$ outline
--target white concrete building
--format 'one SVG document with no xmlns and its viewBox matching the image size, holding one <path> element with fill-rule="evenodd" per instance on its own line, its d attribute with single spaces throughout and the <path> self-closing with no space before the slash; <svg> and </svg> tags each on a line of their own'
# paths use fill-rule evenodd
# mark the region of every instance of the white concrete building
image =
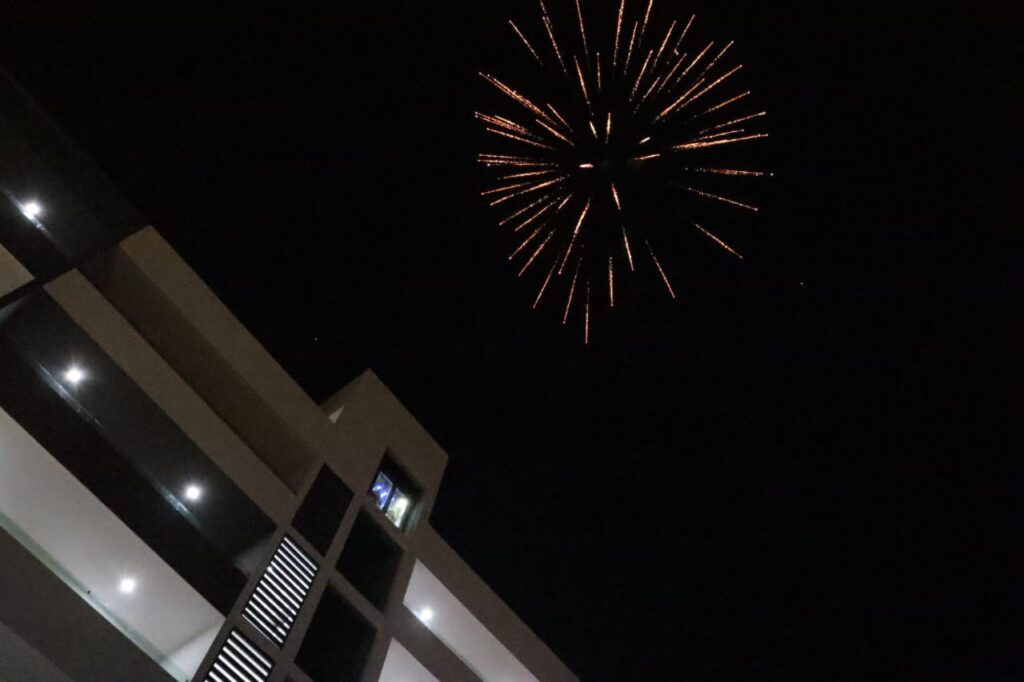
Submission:
<svg viewBox="0 0 1024 682">
<path fill-rule="evenodd" d="M 0 678 L 6 682 L 161 682 L 193 680 L 220 682 L 333 682 L 346 679 L 397 682 L 570 682 L 574 675 L 443 541 L 429 521 L 448 456 L 371 371 L 361 375 L 323 405 L 315 405 L 157 233 L 142 220 L 9 79 L 0 74 Z"/>
</svg>

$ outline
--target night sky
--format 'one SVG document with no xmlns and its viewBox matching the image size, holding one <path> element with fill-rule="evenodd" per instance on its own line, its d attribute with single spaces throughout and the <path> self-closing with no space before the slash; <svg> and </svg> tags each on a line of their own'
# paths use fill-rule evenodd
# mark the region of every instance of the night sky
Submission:
<svg viewBox="0 0 1024 682">
<path fill-rule="evenodd" d="M 583 680 L 805 680 L 1004 681 L 1024 677 L 1024 468 L 1020 447 L 1024 158 L 1024 10 L 1019 2 L 987 2 L 984 7 L 911 9 L 906 3 L 671 3 L 671 17 L 697 13 L 703 37 L 736 38 L 743 78 L 769 113 L 762 165 L 771 170 L 759 219 L 722 227 L 747 258 L 742 263 L 696 238 L 670 268 L 678 301 L 656 288 L 595 325 L 590 346 L 553 311 L 530 311 L 535 289 L 517 280 L 506 260 L 508 241 L 477 194 L 485 182 L 474 160 L 484 141 L 471 113 L 497 100 L 475 73 L 482 67 L 506 76 L 529 64 L 503 22 L 510 16 L 536 27 L 536 5 L 518 0 L 450 4 L 385 0 L 357 5 L 285 3 L 272 10 L 176 6 L 176 11 L 73 11 L 48 2 L 25 2 L 0 23 L 0 61 L 109 175 L 313 398 L 320 401 L 371 366 L 451 455 L 432 523 Z M 612 21 L 617 3 L 587 0 L 591 20 Z"/>
</svg>

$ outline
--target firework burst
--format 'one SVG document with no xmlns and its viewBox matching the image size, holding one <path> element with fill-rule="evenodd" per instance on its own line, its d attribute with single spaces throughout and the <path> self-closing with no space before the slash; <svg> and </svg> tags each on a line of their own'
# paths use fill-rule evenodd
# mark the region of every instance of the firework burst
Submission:
<svg viewBox="0 0 1024 682">
<path fill-rule="evenodd" d="M 742 65 L 729 63 L 733 43 L 699 43 L 692 39 L 694 17 L 657 29 L 653 0 L 630 7 L 622 0 L 603 40 L 589 32 L 580 0 L 567 0 L 566 16 L 556 22 L 540 0 L 540 22 L 535 28 L 509 21 L 510 31 L 539 75 L 527 90 L 486 72 L 479 75 L 502 94 L 507 107 L 501 114 L 475 113 L 495 145 L 478 158 L 492 173 L 492 185 L 481 194 L 500 214 L 499 222 L 518 236 L 510 260 L 517 262 L 519 277 L 535 271 L 540 282 L 532 305 L 536 308 L 557 289 L 563 291 L 562 323 L 578 317 L 582 321 L 584 342 L 589 342 L 594 303 L 616 307 L 616 291 L 635 273 L 647 270 L 673 299 L 677 295 L 655 248 L 686 228 L 735 257 L 743 256 L 698 220 L 701 203 L 753 214 L 759 208 L 710 184 L 717 179 L 738 182 L 771 174 L 734 163 L 731 150 L 768 137 L 759 127 L 767 113 L 748 108 L 748 93 L 733 86 Z M 666 201 L 681 205 L 678 211 L 665 210 Z"/>
</svg>

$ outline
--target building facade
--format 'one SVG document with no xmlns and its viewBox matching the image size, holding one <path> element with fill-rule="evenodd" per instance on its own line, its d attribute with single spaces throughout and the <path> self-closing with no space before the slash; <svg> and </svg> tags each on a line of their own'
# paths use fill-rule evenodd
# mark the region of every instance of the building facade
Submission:
<svg viewBox="0 0 1024 682">
<path fill-rule="evenodd" d="M 177 255 L 6 76 L 0 74 L 0 448 L 0 678 L 6 682 L 322 682 L 378 680 L 389 682 L 566 682 L 577 679 L 456 554 L 429 524 L 448 456 L 372 372 L 365 372 L 321 406 L 312 401 Z"/>
</svg>

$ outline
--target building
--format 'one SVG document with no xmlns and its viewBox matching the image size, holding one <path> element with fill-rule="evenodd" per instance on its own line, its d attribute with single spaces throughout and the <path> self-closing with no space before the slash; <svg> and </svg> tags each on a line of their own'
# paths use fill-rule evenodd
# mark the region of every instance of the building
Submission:
<svg viewBox="0 0 1024 682">
<path fill-rule="evenodd" d="M 0 425 L 0 678 L 6 682 L 168 682 L 175 679 L 226 682 L 434 681 L 559 682 L 577 679 L 453 551 L 429 524 L 448 456 L 369 370 L 321 406 L 310 399 L 175 253 L 5 75 L 0 76 Z"/>
</svg>

